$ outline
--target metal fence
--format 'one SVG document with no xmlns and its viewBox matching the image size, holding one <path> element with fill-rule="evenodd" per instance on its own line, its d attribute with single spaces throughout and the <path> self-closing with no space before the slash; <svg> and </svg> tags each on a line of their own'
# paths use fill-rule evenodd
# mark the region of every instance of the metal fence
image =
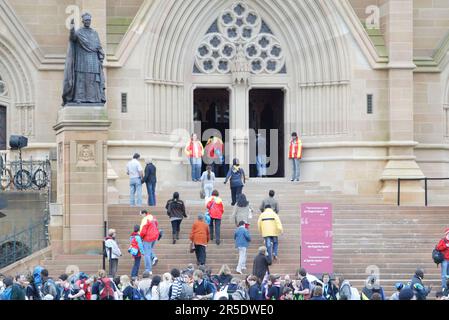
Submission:
<svg viewBox="0 0 449 320">
<path fill-rule="evenodd" d="M 10 190 L 17 190 L 21 191 L 28 190 L 40 190 L 51 189 L 51 164 L 49 160 L 39 160 L 37 161 L 30 158 L 30 160 L 22 160 L 6 161 L 6 154 L 0 162 L 0 186 L 3 191 Z"/>
<path fill-rule="evenodd" d="M 31 222 L 27 228 L 20 230 L 14 229 L 13 233 L 7 236 L 0 238 L 0 268 L 5 267 L 30 255 L 49 246 L 48 231 L 48 223 L 45 216 L 41 221 Z"/>
</svg>

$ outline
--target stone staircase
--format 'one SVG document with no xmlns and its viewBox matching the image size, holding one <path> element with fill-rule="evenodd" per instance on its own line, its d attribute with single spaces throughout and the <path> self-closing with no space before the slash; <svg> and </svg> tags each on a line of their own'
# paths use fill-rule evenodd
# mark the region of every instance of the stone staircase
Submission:
<svg viewBox="0 0 449 320">
<path fill-rule="evenodd" d="M 447 225 L 446 220 L 449 216 L 449 207 L 400 207 L 384 205 L 380 196 L 354 196 L 344 195 L 318 183 L 309 182 L 293 183 L 280 179 L 271 179 L 267 180 L 251 179 L 243 189 L 255 211 L 250 229 L 253 240 L 248 252 L 248 272 L 252 271 L 252 261 L 263 241 L 257 230 L 258 206 L 271 188 L 277 191 L 276 196 L 280 202 L 280 217 L 284 226 L 284 233 L 279 239 L 279 259 L 270 269 L 272 273 L 287 274 L 293 275 L 300 265 L 300 204 L 306 202 L 325 202 L 334 204 L 334 272 L 345 276 L 358 289 L 363 288 L 363 282 L 373 269 L 379 276 L 382 284 L 389 295 L 393 292 L 393 284 L 398 281 L 406 282 L 410 280 L 417 266 L 424 268 L 426 274 L 425 285 L 431 284 L 436 288 L 440 286 L 439 270 L 431 259 L 431 251 Z M 190 263 L 196 263 L 195 255 L 188 252 L 189 242 L 188 237 L 191 227 L 198 213 L 204 212 L 204 201 L 199 199 L 199 183 L 182 182 L 175 185 L 161 185 L 157 195 L 158 203 L 156 207 L 151 208 L 152 214 L 156 216 L 165 235 L 154 249 L 160 261 L 152 272 L 159 274 L 169 271 L 173 267 L 184 268 Z M 209 244 L 207 251 L 207 262 L 215 274 L 223 264 L 228 264 L 233 271 L 239 258 L 233 242 L 234 223 L 229 220 L 231 213 L 229 184 L 225 186 L 220 179 L 216 186 L 224 200 L 225 212 L 222 222 L 222 243 L 219 247 L 214 243 Z M 133 262 L 127 251 L 129 244 L 128 238 L 134 224 L 140 224 L 139 208 L 131 208 L 126 205 L 114 205 L 109 208 L 109 227 L 117 230 L 117 236 L 123 255 L 119 265 L 119 274 L 129 274 Z M 67 265 L 77 265 L 82 271 L 95 274 L 101 266 L 101 256 L 60 256 L 43 263 L 54 277 L 65 271 Z M 181 239 L 173 246 L 171 238 L 171 227 L 164 206 L 174 191 L 178 191 L 185 202 L 189 218 L 184 220 L 181 227 Z M 142 260 L 141 273 L 144 268 Z"/>
</svg>

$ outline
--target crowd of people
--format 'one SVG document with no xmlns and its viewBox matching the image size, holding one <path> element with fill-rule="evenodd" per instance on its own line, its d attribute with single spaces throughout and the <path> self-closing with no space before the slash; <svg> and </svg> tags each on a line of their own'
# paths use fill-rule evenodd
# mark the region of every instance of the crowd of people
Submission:
<svg viewBox="0 0 449 320">
<path fill-rule="evenodd" d="M 201 182 L 201 192 L 203 198 L 209 198 L 212 194 L 218 173 L 224 169 L 224 165 L 228 168 L 225 158 L 225 147 L 223 142 L 219 137 L 211 136 L 204 147 L 194 132 L 190 138 L 184 150 L 191 167 L 191 180 L 194 182 Z M 156 188 L 157 180 L 156 175 L 157 169 L 151 158 L 145 159 L 145 168 L 143 168 L 140 162 L 140 154 L 135 153 L 132 160 L 127 163 L 126 172 L 129 178 L 130 192 L 130 206 L 142 207 L 142 192 L 143 184 L 146 185 L 148 196 L 148 206 L 156 206 Z M 225 176 L 225 185 L 229 180 L 233 206 L 236 202 L 238 197 L 242 192 L 247 179 L 244 171 L 240 164 L 239 159 L 234 158 L 230 164 Z M 292 169 L 292 174 L 291 181 L 300 181 L 300 164 L 303 154 L 303 149 L 302 142 L 297 133 L 293 131 L 289 145 L 288 158 L 291 163 Z M 267 171 L 266 139 L 259 132 L 256 136 L 256 157 L 255 161 L 257 168 L 257 177 L 267 177 Z M 206 165 L 206 170 L 201 173 L 203 163 Z"/>
<path fill-rule="evenodd" d="M 63 274 L 56 279 L 49 277 L 48 271 L 39 266 L 35 267 L 33 271 L 28 274 L 22 274 L 12 277 L 0 275 L 0 300 L 245 300 L 252 301 L 275 300 L 321 300 L 325 301 L 336 300 L 426 300 L 432 289 L 424 286 L 423 281 L 424 275 L 422 270 L 418 269 L 409 283 L 395 283 L 395 292 L 388 298 L 375 275 L 368 276 L 364 287 L 360 292 L 341 276 L 332 276 L 328 274 L 324 274 L 319 278 L 307 273 L 304 267 L 298 270 L 293 279 L 288 275 L 270 274 L 268 270 L 263 274 L 261 270 L 253 270 L 253 274 L 245 277 L 234 277 L 228 265 L 223 265 L 217 274 L 213 274 L 211 269 L 204 265 L 195 268 L 191 263 L 184 269 L 175 268 L 168 272 L 161 275 L 152 275 L 146 271 L 139 277 L 131 277 L 127 275 L 108 277 L 106 270 L 100 270 L 94 275 L 88 275 L 82 272 Z M 449 292 L 446 287 L 435 295 L 437 300 L 449 300 Z M 267 248 L 261 247 L 259 255 L 264 255 Z"/>
</svg>

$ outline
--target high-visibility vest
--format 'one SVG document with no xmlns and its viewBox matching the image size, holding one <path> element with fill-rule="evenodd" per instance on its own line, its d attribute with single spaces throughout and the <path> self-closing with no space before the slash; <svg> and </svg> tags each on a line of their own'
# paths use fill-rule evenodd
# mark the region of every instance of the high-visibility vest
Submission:
<svg viewBox="0 0 449 320">
<path fill-rule="evenodd" d="M 190 158 L 200 158 L 202 157 L 204 152 L 203 147 L 200 141 L 195 141 L 190 140 L 185 149 L 186 155 Z"/>
<path fill-rule="evenodd" d="M 302 157 L 302 141 L 298 138 L 294 140 L 293 139 L 290 143 L 289 152 L 289 159 L 301 159 Z"/>
</svg>

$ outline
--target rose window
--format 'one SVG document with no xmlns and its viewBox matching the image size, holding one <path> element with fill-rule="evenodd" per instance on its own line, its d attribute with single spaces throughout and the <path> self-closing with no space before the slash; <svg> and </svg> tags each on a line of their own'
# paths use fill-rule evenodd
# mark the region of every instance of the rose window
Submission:
<svg viewBox="0 0 449 320">
<path fill-rule="evenodd" d="M 238 45 L 242 45 L 244 49 L 245 55 L 251 67 L 251 72 L 255 74 L 264 73 L 274 74 L 279 73 L 285 73 L 285 56 L 280 43 L 257 12 L 243 2 L 237 2 L 220 14 L 218 18 L 209 29 L 208 33 L 203 38 L 195 56 L 195 65 L 194 72 L 201 73 L 211 74 L 215 73 L 224 74 L 230 73 L 231 64 L 236 55 Z"/>
</svg>

